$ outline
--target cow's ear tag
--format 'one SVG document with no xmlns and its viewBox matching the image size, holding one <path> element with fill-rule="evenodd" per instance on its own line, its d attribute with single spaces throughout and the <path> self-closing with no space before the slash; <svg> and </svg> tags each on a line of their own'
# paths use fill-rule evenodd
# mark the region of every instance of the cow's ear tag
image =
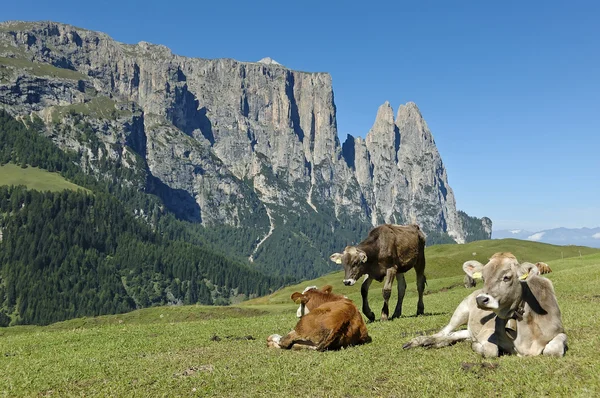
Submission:
<svg viewBox="0 0 600 398">
<path fill-rule="evenodd" d="M 342 264 L 342 260 L 343 259 L 339 258 L 335 260 L 335 263 L 338 264 Z"/>
<path fill-rule="evenodd" d="M 482 273 L 480 272 L 475 272 L 472 274 L 472 278 L 477 279 L 481 279 L 482 277 Z"/>
<path fill-rule="evenodd" d="M 519 279 L 522 280 L 526 280 L 529 275 L 529 271 L 528 273 L 526 273 L 520 276 Z"/>
<path fill-rule="evenodd" d="M 297 304 L 301 304 L 302 300 L 302 297 L 300 297 L 296 299 L 295 302 Z"/>
</svg>

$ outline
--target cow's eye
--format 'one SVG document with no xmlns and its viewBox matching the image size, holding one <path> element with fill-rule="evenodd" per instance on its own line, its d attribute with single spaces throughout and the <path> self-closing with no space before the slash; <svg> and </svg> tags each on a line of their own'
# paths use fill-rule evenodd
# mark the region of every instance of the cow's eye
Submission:
<svg viewBox="0 0 600 398">
<path fill-rule="evenodd" d="M 507 275 L 503 277 L 503 281 L 506 282 L 510 281 L 511 280 L 511 276 L 509 275 Z"/>
</svg>

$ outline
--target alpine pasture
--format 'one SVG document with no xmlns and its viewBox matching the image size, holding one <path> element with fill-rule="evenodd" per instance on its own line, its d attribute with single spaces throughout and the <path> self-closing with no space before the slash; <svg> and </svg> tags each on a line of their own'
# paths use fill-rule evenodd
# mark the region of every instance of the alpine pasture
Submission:
<svg viewBox="0 0 600 398">
<path fill-rule="evenodd" d="M 286 334 L 296 323 L 296 306 L 289 298 L 292 292 L 302 290 L 309 285 L 333 285 L 335 290 L 360 304 L 360 286 L 343 287 L 341 272 L 332 273 L 315 280 L 284 288 L 274 294 L 229 307 L 180 306 L 151 308 L 118 315 L 76 319 L 47 326 L 20 326 L 0 329 L 0 396 L 174 396 L 260 397 L 315 396 L 332 397 L 377 396 L 562 396 L 587 397 L 600 395 L 599 318 L 600 251 L 587 248 L 554 246 L 514 240 L 492 241 L 430 247 L 426 250 L 428 283 L 425 299 L 425 316 L 415 316 L 417 298 L 413 270 L 406 273 L 408 286 L 402 319 L 367 324 L 372 343 L 339 351 L 321 352 L 266 349 L 266 337 L 273 333 Z M 474 258 L 484 262 L 494 251 L 513 251 L 520 261 L 546 261 L 554 271 L 546 276 L 553 281 L 568 337 L 569 350 L 564 358 L 506 356 L 493 359 L 485 359 L 474 353 L 467 342 L 446 348 L 402 350 L 402 344 L 418 334 L 434 332 L 446 324 L 458 303 L 473 290 L 462 287 L 462 262 Z M 378 313 L 382 305 L 381 284 L 373 283 L 371 294 L 372 308 Z M 395 288 L 390 301 L 395 304 Z"/>
</svg>

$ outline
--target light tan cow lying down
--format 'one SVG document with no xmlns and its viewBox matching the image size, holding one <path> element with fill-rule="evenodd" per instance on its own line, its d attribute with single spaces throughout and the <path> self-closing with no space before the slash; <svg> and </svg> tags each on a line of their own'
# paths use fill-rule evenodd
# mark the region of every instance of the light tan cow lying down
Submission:
<svg viewBox="0 0 600 398">
<path fill-rule="evenodd" d="M 464 340 L 472 341 L 472 349 L 486 357 L 498 356 L 502 354 L 515 354 L 521 356 L 551 355 L 556 356 L 563 356 L 567 348 L 567 337 L 563 329 L 560 311 L 551 281 L 539 275 L 539 271 L 535 264 L 527 263 L 519 264 L 516 258 L 510 253 L 496 253 L 484 267 L 481 263 L 472 262 L 465 270 L 472 277 L 477 277 L 480 272 L 485 283 L 483 288 L 472 293 L 459 304 L 450 321 L 440 332 L 430 336 L 418 336 L 404 345 L 405 349 L 421 346 L 438 348 Z M 454 331 L 464 323 L 469 327 L 465 330 Z M 515 324 L 507 328 L 509 321 Z"/>
</svg>

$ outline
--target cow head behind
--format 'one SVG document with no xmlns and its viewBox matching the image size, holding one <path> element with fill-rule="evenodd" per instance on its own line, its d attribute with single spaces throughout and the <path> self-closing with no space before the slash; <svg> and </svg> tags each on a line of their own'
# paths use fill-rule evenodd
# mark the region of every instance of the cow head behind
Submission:
<svg viewBox="0 0 600 398">
<path fill-rule="evenodd" d="M 315 286 L 310 286 L 304 289 L 303 293 L 296 292 L 291 295 L 291 299 L 296 303 L 300 305 L 297 311 L 297 317 L 299 318 L 307 314 L 315 308 L 326 302 L 335 301 L 346 298 L 345 296 L 333 294 L 331 285 L 326 285 L 319 289 Z"/>
<path fill-rule="evenodd" d="M 491 257 L 489 261 L 485 266 L 471 262 L 471 267 L 464 267 L 465 272 L 473 278 L 481 277 L 484 283 L 482 291 L 476 298 L 476 302 L 478 307 L 485 310 L 492 310 L 500 319 L 508 319 L 512 317 L 520 304 L 522 295 L 522 287 L 521 283 L 531 276 L 539 274 L 538 270 L 534 264 L 528 263 L 519 264 L 515 256 L 510 253 L 496 253 Z"/>
<path fill-rule="evenodd" d="M 335 253 L 330 256 L 331 261 L 340 264 L 344 267 L 345 274 L 343 282 L 346 286 L 351 286 L 355 284 L 358 278 L 364 274 L 364 269 L 361 265 L 367 262 L 367 256 L 365 252 L 354 246 L 347 246 L 343 253 Z"/>
<path fill-rule="evenodd" d="M 309 286 L 304 289 L 302 293 L 298 293 L 298 292 L 293 293 L 291 297 L 293 301 L 300 305 L 297 311 L 297 317 L 299 318 L 308 313 L 309 311 L 306 307 L 306 302 L 309 300 L 304 300 L 304 304 L 302 298 L 303 298 L 305 293 L 310 290 L 317 290 L 317 286 Z"/>
<path fill-rule="evenodd" d="M 551 273 L 552 271 L 548 264 L 547 264 L 543 262 L 537 262 L 535 265 L 538 269 L 540 273 L 540 274 L 544 274 Z"/>
</svg>

